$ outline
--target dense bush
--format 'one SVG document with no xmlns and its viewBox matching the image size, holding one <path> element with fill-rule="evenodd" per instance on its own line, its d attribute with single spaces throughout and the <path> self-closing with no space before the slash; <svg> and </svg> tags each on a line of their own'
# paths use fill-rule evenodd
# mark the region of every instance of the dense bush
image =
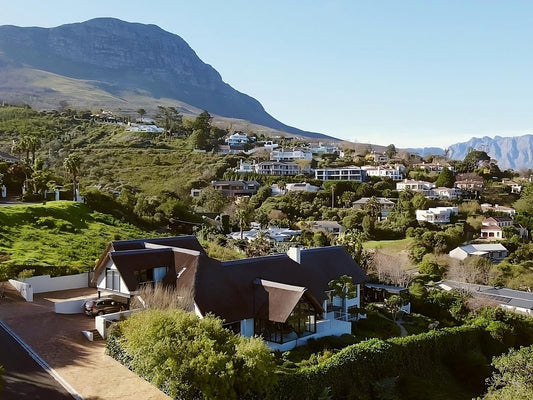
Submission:
<svg viewBox="0 0 533 400">
<path fill-rule="evenodd" d="M 380 382 L 387 378 L 396 379 L 411 375 L 427 376 L 438 363 L 447 363 L 451 355 L 465 352 L 472 349 L 479 348 L 483 341 L 484 331 L 480 327 L 464 326 L 423 333 L 419 335 L 385 340 L 373 339 L 353 345 L 327 359 L 320 365 L 301 369 L 294 373 L 283 376 L 277 388 L 279 397 L 287 399 L 307 399 L 318 398 L 325 387 L 331 388 L 333 398 L 366 399 L 378 398 L 380 388 L 375 383 Z"/>
<path fill-rule="evenodd" d="M 128 319 L 119 323 L 118 328 L 114 329 L 107 345 L 107 352 L 112 356 L 171 396 L 178 399 L 234 399 L 249 396 L 266 396 L 276 379 L 274 357 L 261 339 L 249 338 L 234 334 L 222 327 L 222 321 L 209 315 L 201 320 L 194 314 L 175 309 L 173 310 L 152 310 L 134 314 Z"/>
</svg>

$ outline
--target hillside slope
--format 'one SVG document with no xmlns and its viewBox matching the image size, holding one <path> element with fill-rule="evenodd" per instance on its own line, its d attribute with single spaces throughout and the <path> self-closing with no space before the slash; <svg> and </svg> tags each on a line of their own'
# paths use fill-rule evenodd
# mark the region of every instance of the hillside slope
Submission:
<svg viewBox="0 0 533 400">
<path fill-rule="evenodd" d="M 328 137 L 321 134 L 304 131 L 285 125 L 268 114 L 257 100 L 234 89 L 223 81 L 219 73 L 211 66 L 203 62 L 182 38 L 153 25 L 130 23 L 111 18 L 98 18 L 86 22 L 64 25 L 54 28 L 0 26 L 0 89 L 2 100 L 27 99 L 29 104 L 37 108 L 51 95 L 57 98 L 63 95 L 79 107 L 94 105 L 95 98 L 108 108 L 123 108 L 124 102 L 129 105 L 128 99 L 139 95 L 155 103 L 162 99 L 172 99 L 186 104 L 181 104 L 186 110 L 188 105 L 220 116 L 241 119 L 288 133 L 310 137 Z M 83 91 L 76 93 L 64 85 L 50 80 L 32 86 L 23 75 L 43 71 L 74 80 L 70 82 L 91 88 L 90 92 Z"/>
</svg>

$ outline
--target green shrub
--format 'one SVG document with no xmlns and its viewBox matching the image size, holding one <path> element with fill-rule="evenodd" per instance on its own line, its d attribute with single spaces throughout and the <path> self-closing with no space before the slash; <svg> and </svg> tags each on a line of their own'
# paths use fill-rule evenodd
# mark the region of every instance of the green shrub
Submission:
<svg viewBox="0 0 533 400">
<path fill-rule="evenodd" d="M 273 355 L 261 339 L 249 338 L 234 334 L 222 327 L 222 321 L 209 315 L 201 319 L 194 314 L 175 309 L 171 310 L 153 310 L 136 313 L 126 320 L 119 323 L 119 328 L 113 329 L 107 345 L 108 354 L 112 356 L 174 398 L 187 399 L 197 399 L 200 395 L 207 399 L 234 399 L 249 396 L 266 396 L 276 379 L 274 372 L 275 365 Z"/>
</svg>

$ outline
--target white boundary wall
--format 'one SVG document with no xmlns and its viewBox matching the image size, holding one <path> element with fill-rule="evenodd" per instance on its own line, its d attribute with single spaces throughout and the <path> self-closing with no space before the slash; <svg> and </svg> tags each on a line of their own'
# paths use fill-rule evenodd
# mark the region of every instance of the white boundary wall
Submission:
<svg viewBox="0 0 533 400">
<path fill-rule="evenodd" d="M 79 274 L 56 277 L 51 277 L 48 275 L 37 276 L 24 279 L 24 281 L 13 280 L 9 280 L 9 283 L 13 285 L 20 293 L 23 298 L 28 302 L 33 302 L 33 294 L 73 289 L 84 288 L 88 287 L 89 279 L 89 273 L 83 273 Z"/>
<path fill-rule="evenodd" d="M 84 312 L 84 303 L 89 299 L 85 298 L 86 299 L 66 300 L 68 301 L 56 302 L 54 304 L 54 309 L 55 313 L 62 314 L 76 314 Z"/>
<path fill-rule="evenodd" d="M 27 278 L 23 281 L 32 285 L 34 293 L 39 293 L 82 288 L 88 287 L 89 278 L 87 273 L 81 273 L 81 274 L 61 276 L 59 277 L 50 277 L 50 275 L 35 276 L 35 277 Z"/>
<path fill-rule="evenodd" d="M 128 310 L 120 312 L 107 314 L 100 316 L 95 316 L 95 327 L 102 337 L 105 339 L 107 338 L 107 334 L 108 324 L 105 322 L 117 321 L 123 319 L 125 319 L 135 312 L 142 311 L 142 309 L 134 309 L 132 310 Z"/>
<path fill-rule="evenodd" d="M 15 280 L 10 279 L 9 282 L 21 295 L 27 302 L 33 302 L 33 289 L 31 285 L 31 284 Z"/>
</svg>

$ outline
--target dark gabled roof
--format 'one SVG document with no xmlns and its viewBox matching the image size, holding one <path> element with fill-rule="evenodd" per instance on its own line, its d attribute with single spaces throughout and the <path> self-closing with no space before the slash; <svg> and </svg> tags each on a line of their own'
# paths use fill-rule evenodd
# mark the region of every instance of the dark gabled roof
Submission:
<svg viewBox="0 0 533 400">
<path fill-rule="evenodd" d="M 351 276 L 354 283 L 363 283 L 369 279 L 342 246 L 327 247 L 300 251 L 300 264 L 284 254 L 222 262 L 208 257 L 203 250 L 197 250 L 199 244 L 195 238 L 185 236 L 176 238 L 124 241 L 111 243 L 95 269 L 95 280 L 104 270 L 105 266 L 109 260 L 113 261 L 130 291 L 135 291 L 138 284 L 135 271 L 143 269 L 164 266 L 170 268 L 162 283 L 177 287 L 178 295 L 183 297 L 190 296 L 202 314 L 211 313 L 229 322 L 252 318 L 267 318 L 279 322 L 285 322 L 299 300 L 303 297 L 314 306 L 318 313 L 322 311 L 321 303 L 325 300 L 329 282 L 343 275 Z"/>
<path fill-rule="evenodd" d="M 327 299 L 326 293 L 329 289 L 328 285 L 331 280 L 339 279 L 340 276 L 345 275 L 352 277 L 352 283 L 361 284 L 368 281 L 368 277 L 358 264 L 353 259 L 347 251 L 341 246 L 333 246 L 311 249 L 301 250 L 301 264 L 312 278 L 307 287 L 319 301 L 323 301 Z"/>
<path fill-rule="evenodd" d="M 193 250 L 204 253 L 205 252 L 195 236 L 189 235 L 180 236 L 161 238 L 154 238 L 114 241 L 110 242 L 102 255 L 96 264 L 94 271 L 93 283 L 96 283 L 97 278 L 102 273 L 110 258 L 111 252 L 120 252 L 132 250 L 141 250 L 146 249 L 146 243 L 157 245 L 181 248 Z M 128 253 L 132 256 L 127 258 L 128 262 L 132 262 L 135 266 L 135 257 L 142 252 L 136 253 Z"/>
<path fill-rule="evenodd" d="M 169 269 L 174 270 L 174 260 L 172 248 L 164 248 L 162 249 L 145 249 L 141 252 L 137 250 L 111 251 L 109 255 L 123 279 L 129 291 L 135 291 L 139 283 L 134 272 L 150 268 L 159 267 L 168 267 Z"/>
</svg>

